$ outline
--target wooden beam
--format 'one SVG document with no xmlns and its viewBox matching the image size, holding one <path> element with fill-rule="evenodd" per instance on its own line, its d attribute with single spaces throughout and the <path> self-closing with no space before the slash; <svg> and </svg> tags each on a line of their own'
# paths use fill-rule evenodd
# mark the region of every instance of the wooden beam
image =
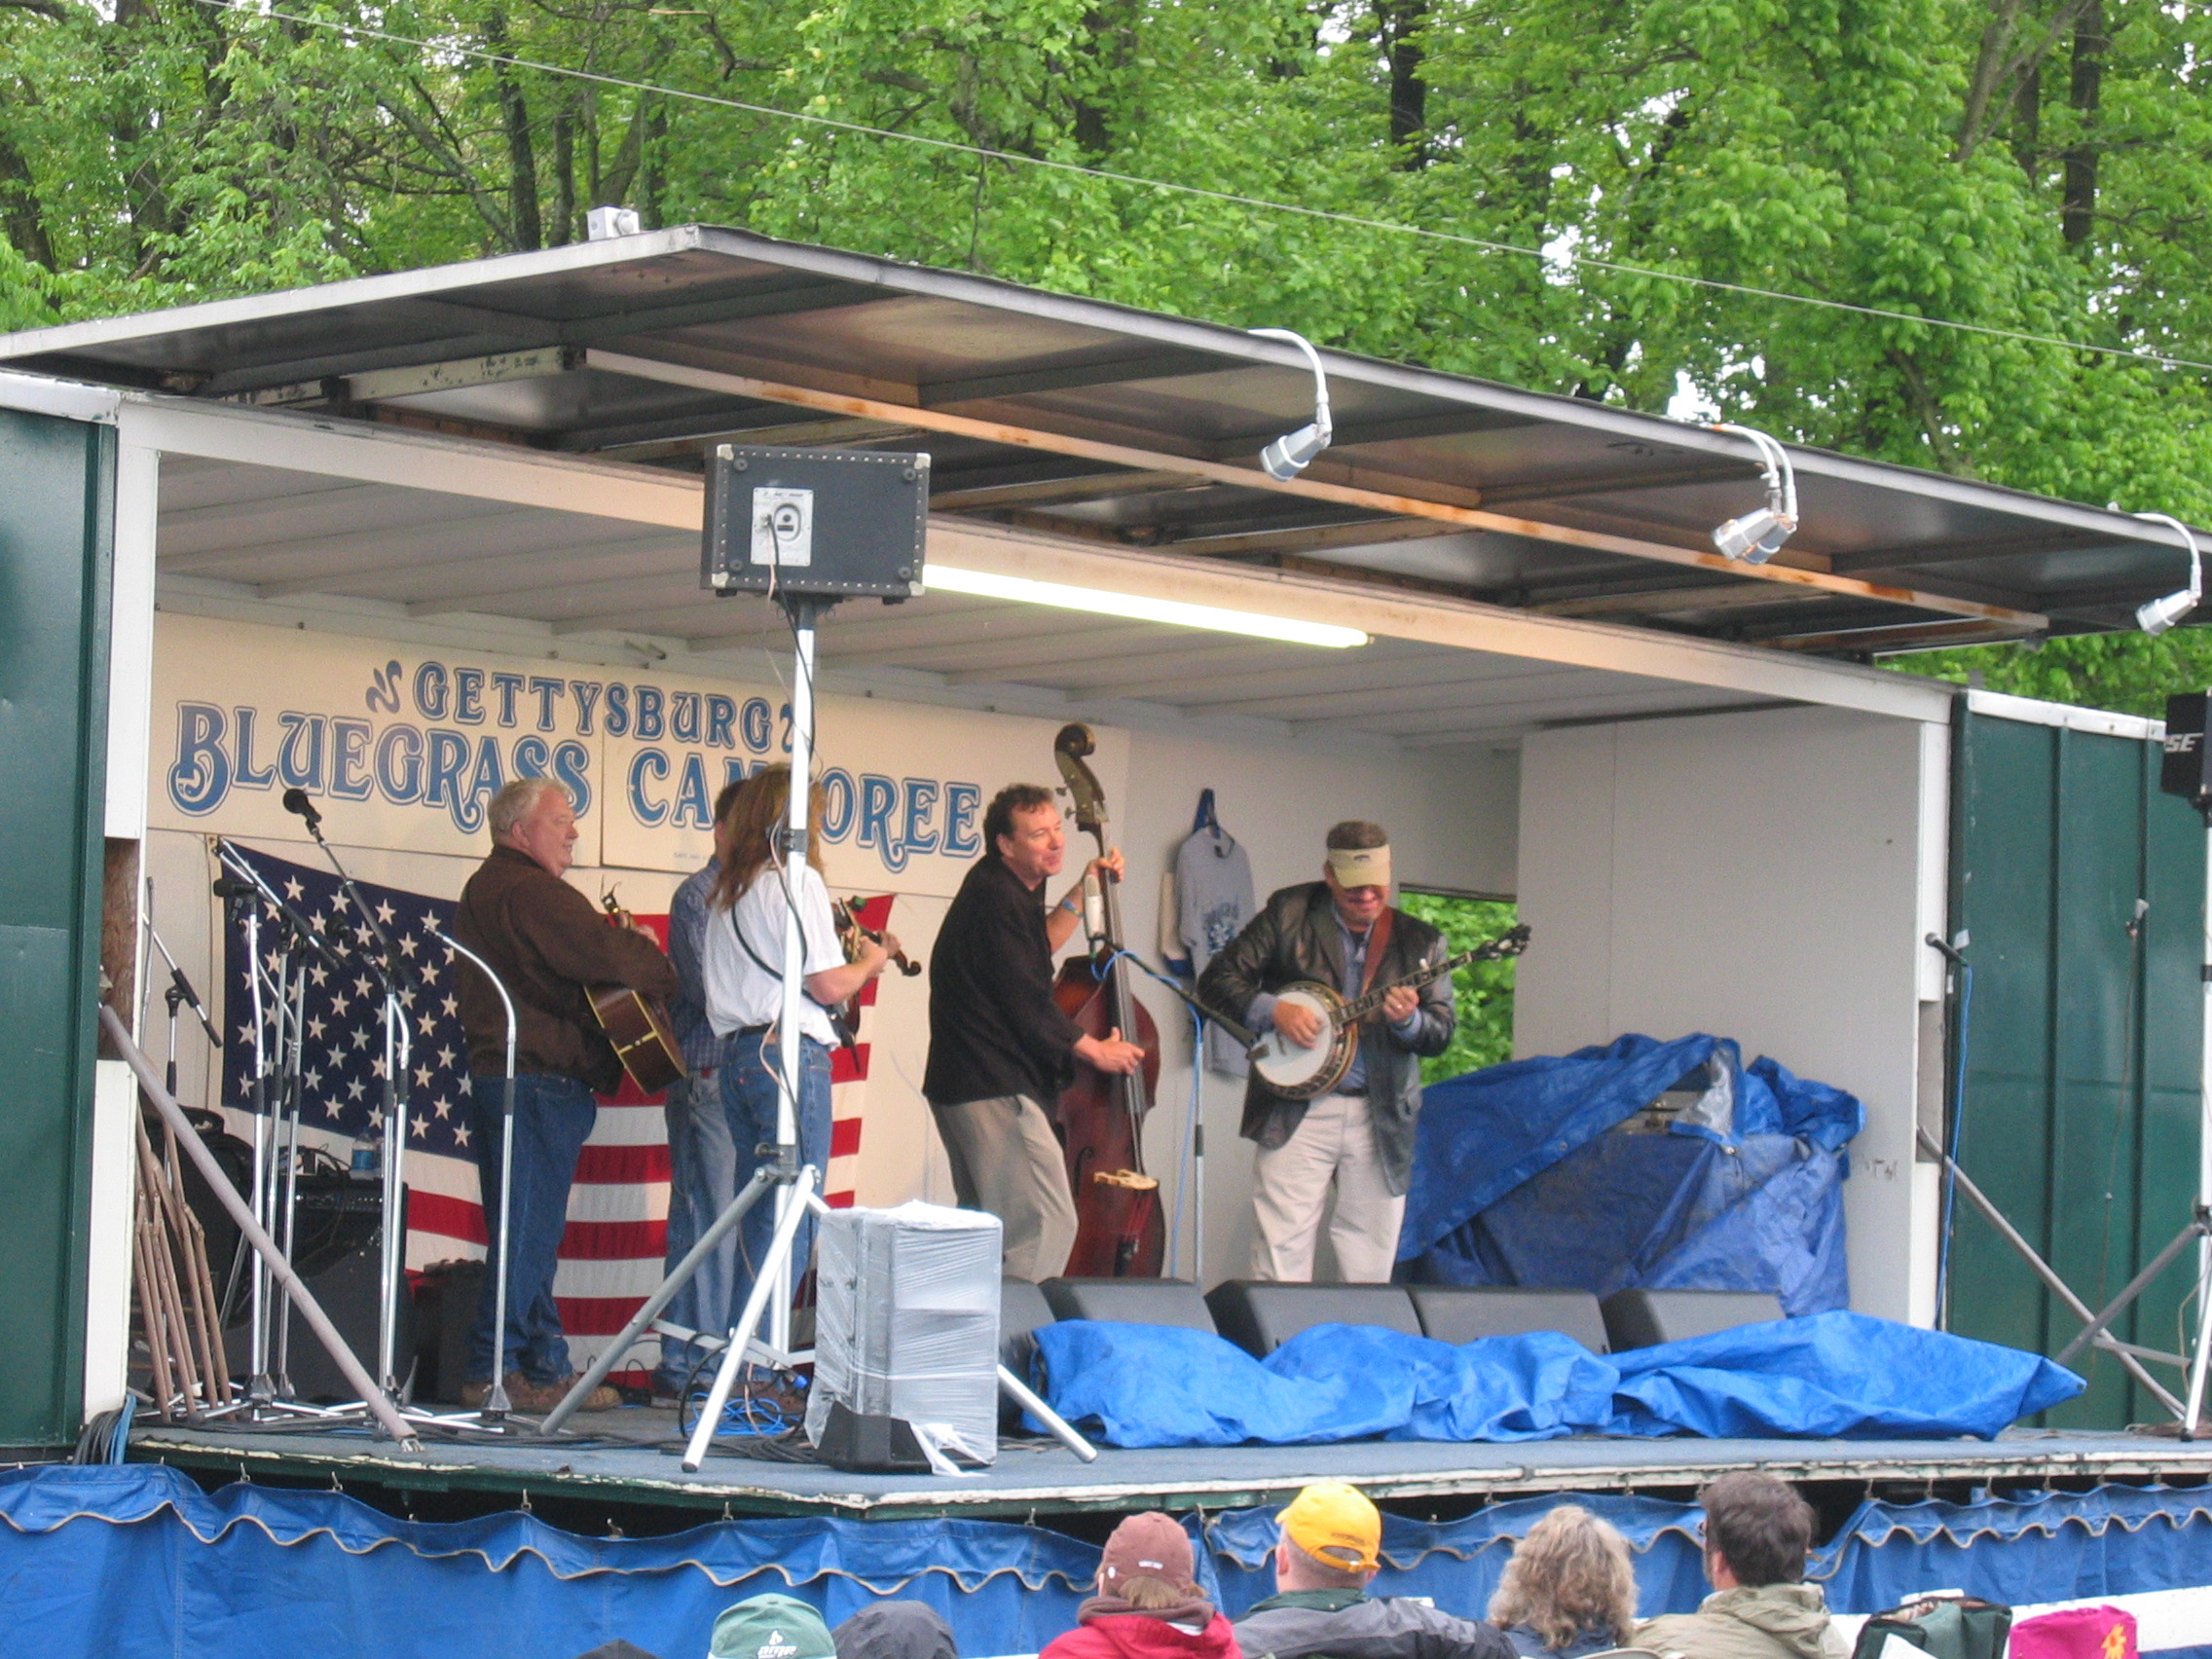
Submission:
<svg viewBox="0 0 2212 1659">
<path fill-rule="evenodd" d="M 1377 545 L 1462 533 L 1457 526 L 1423 518 L 1402 518 L 1312 527 L 1281 531 L 1263 531 L 1225 535 L 1199 536 L 1163 542 L 1162 547 L 1205 556 L 1232 557 Z"/>
<path fill-rule="evenodd" d="M 1825 600 L 1829 596 L 1814 590 L 1777 589 L 1771 585 L 1737 583 L 1726 586 L 1704 586 L 1631 593 L 1620 593 L 1537 604 L 1528 608 L 1540 613 L 1563 616 L 1661 615 L 1699 610 L 1775 605 L 1809 600 Z"/>
<path fill-rule="evenodd" d="M 1875 651 L 1931 648 L 1999 643 L 2029 637 L 2029 631 L 1993 623 L 1963 620 L 1774 637 L 1760 641 L 1760 645 L 1791 651 L 1818 653 L 1838 650 Z"/>
<path fill-rule="evenodd" d="M 1182 472 L 1114 470 L 1087 473 L 1076 476 L 947 490 L 931 495 L 930 505 L 934 512 L 1104 498 L 1191 488 L 1192 480 Z"/>
<path fill-rule="evenodd" d="M 1244 488 L 1276 492 L 1403 517 L 1425 518 L 1453 526 L 1693 568 L 1749 579 L 1817 588 L 1856 598 L 1879 600 L 1946 614 L 2005 622 L 2032 632 L 2047 627 L 2047 619 L 2036 613 L 1804 570 L 1740 564 L 1712 553 L 1305 477 L 1279 482 L 1255 467 L 1238 466 L 927 410 L 860 395 L 838 393 L 594 349 L 586 354 L 590 365 L 638 378 L 869 419 L 905 423 L 940 432 L 997 444 L 1047 451 L 1137 469 L 1172 471 Z"/>
</svg>

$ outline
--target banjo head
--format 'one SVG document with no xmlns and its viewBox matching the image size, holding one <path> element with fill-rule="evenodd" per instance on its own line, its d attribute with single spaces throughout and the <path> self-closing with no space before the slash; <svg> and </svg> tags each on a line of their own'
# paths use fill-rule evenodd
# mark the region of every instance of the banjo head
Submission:
<svg viewBox="0 0 2212 1659">
<path fill-rule="evenodd" d="M 1273 1092 L 1291 1099 L 1310 1099 L 1330 1091 L 1350 1068 L 1356 1034 L 1341 1022 L 1344 1000 L 1333 988 L 1319 982 L 1300 981 L 1277 993 L 1277 1006 L 1290 1005 L 1305 1008 L 1323 1017 L 1325 1029 L 1317 1047 L 1304 1048 L 1272 1029 L 1248 1051 L 1251 1068 Z"/>
</svg>

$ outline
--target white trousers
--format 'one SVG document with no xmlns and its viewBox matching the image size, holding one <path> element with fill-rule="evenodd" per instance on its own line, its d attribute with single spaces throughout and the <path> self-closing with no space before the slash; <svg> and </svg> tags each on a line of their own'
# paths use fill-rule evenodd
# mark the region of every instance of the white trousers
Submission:
<svg viewBox="0 0 2212 1659">
<path fill-rule="evenodd" d="M 1258 1150 L 1254 1165 L 1255 1233 L 1251 1256 L 1250 1276 L 1260 1280 L 1311 1282 L 1321 1218 L 1333 1186 L 1335 1202 L 1328 1232 L 1343 1282 L 1386 1282 L 1391 1278 L 1406 1198 L 1387 1190 L 1373 1135 L 1366 1097 L 1332 1093 L 1312 1100 L 1296 1131 L 1280 1148 Z"/>
</svg>

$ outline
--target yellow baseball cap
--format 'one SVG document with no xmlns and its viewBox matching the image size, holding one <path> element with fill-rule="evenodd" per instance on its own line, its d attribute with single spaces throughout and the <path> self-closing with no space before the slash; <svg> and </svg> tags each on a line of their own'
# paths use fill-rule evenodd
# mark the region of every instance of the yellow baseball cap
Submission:
<svg viewBox="0 0 2212 1659">
<path fill-rule="evenodd" d="M 1348 1571 L 1367 1571 L 1379 1567 L 1382 1520 L 1378 1509 L 1360 1491 L 1341 1482 L 1321 1482 L 1304 1488 L 1277 1519 L 1289 1540 L 1325 1565 Z"/>
</svg>

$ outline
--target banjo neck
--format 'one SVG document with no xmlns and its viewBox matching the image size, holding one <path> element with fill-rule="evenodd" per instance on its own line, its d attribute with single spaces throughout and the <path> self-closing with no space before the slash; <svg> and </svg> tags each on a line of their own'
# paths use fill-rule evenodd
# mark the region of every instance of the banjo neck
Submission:
<svg viewBox="0 0 2212 1659">
<path fill-rule="evenodd" d="M 1530 930 L 1523 923 L 1498 938 L 1368 989 L 1358 997 L 1346 1000 L 1337 1019 L 1344 1025 L 1356 1024 L 1380 1010 L 1392 989 L 1419 988 L 1476 962 L 1517 956 L 1527 948 Z"/>
</svg>

